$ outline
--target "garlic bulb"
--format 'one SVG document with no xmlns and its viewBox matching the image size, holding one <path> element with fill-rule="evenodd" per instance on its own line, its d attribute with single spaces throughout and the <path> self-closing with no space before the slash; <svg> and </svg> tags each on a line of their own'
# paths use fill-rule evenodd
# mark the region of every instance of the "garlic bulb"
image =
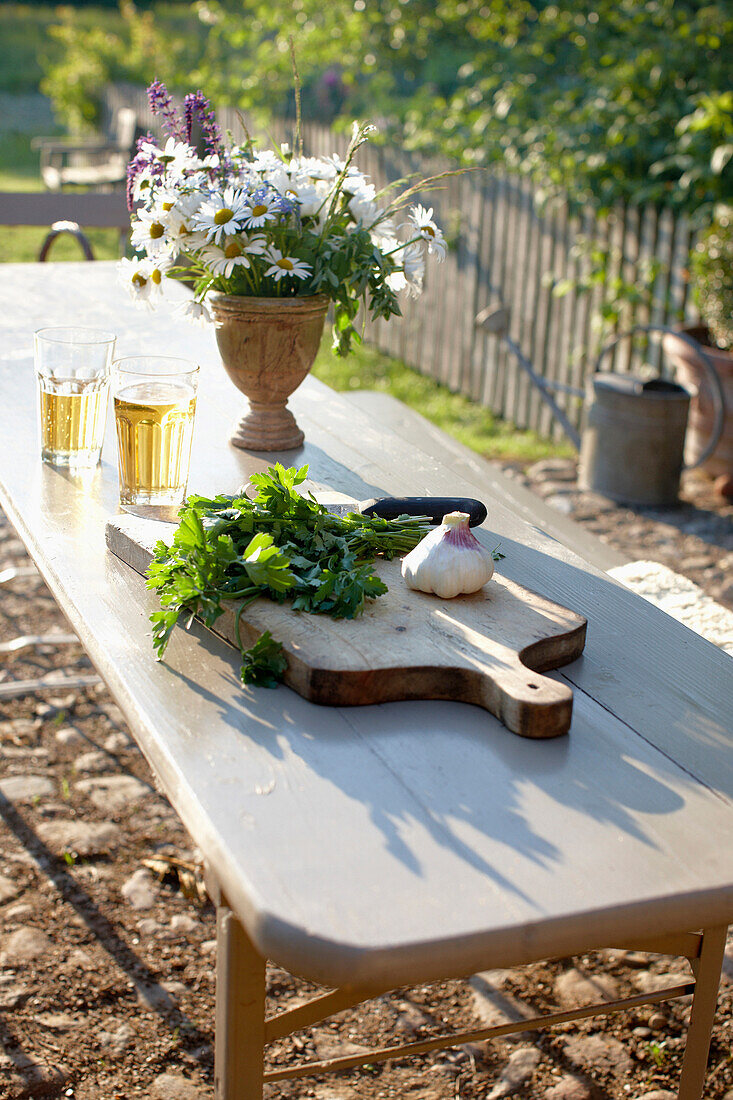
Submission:
<svg viewBox="0 0 733 1100">
<path fill-rule="evenodd" d="M 461 512 L 453 512 L 444 516 L 442 524 L 425 537 L 402 561 L 401 572 L 408 586 L 413 589 L 447 598 L 477 591 L 493 576 L 494 562 L 491 553 L 484 549 L 469 529 L 469 515 Z"/>
</svg>

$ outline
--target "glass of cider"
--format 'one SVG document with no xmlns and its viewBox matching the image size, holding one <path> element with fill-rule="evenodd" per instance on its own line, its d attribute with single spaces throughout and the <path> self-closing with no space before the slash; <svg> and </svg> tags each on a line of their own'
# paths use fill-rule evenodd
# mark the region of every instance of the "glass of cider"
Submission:
<svg viewBox="0 0 733 1100">
<path fill-rule="evenodd" d="M 117 360 L 114 364 L 113 381 L 113 397 L 118 446 L 118 461 L 121 505 L 180 505 L 184 500 L 188 478 L 199 372 L 199 365 L 184 359 L 161 356 L 136 356 Z"/>
<path fill-rule="evenodd" d="M 75 469 L 94 467 L 99 463 L 105 427 L 111 363 L 115 341 L 114 333 L 83 327 L 72 326 L 39 329 L 34 335 L 34 360 L 38 386 L 42 460 L 50 464 Z"/>
</svg>

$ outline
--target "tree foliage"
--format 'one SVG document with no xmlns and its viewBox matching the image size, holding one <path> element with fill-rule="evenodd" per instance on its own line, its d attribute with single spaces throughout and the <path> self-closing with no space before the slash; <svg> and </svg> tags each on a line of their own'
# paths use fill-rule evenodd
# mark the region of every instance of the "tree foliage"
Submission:
<svg viewBox="0 0 733 1100">
<path fill-rule="evenodd" d="M 701 315 L 708 326 L 710 333 L 718 347 L 733 351 L 733 208 L 719 207 L 712 223 L 698 244 L 692 256 L 693 284 Z"/>
<path fill-rule="evenodd" d="M 619 200 L 659 203 L 694 212 L 733 194 L 733 91 L 730 78 L 733 43 L 733 7 L 729 0 L 418 0 L 251 0 L 201 0 L 191 8 L 198 22 L 197 48 L 178 48 L 165 37 L 143 79 L 164 78 L 172 85 L 198 83 L 215 102 L 233 104 L 247 111 L 277 113 L 289 109 L 292 80 L 287 38 L 295 36 L 306 116 L 327 120 L 343 115 L 387 119 L 397 139 L 412 149 L 446 154 L 468 164 L 504 163 L 530 176 L 544 188 L 561 190 L 577 201 L 607 206 Z M 84 81 L 84 66 L 108 65 L 113 78 L 126 61 L 124 50 L 111 58 L 87 32 L 72 46 Z M 145 58 L 142 41 L 128 51 L 135 79 Z M 135 21 L 146 17 L 127 15 L 132 44 Z M 152 26 L 146 43 L 156 41 Z M 56 78 L 56 98 L 63 94 Z"/>
</svg>

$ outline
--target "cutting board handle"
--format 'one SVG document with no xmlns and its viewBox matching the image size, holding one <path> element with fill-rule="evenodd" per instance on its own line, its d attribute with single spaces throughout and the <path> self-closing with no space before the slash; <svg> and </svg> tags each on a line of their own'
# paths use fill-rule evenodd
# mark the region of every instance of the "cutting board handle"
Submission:
<svg viewBox="0 0 733 1100">
<path fill-rule="evenodd" d="M 568 731 L 571 723 L 573 699 L 572 689 L 567 685 L 533 671 L 519 661 L 492 669 L 491 678 L 481 678 L 480 689 L 483 695 L 482 704 L 499 718 L 509 729 L 523 737 L 538 738 L 552 738 Z"/>
</svg>

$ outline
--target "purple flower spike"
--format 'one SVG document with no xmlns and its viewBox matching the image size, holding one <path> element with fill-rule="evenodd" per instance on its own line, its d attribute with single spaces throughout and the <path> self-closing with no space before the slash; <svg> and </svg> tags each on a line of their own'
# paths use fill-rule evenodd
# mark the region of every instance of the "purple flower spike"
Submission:
<svg viewBox="0 0 733 1100">
<path fill-rule="evenodd" d="M 148 99 L 152 113 L 161 118 L 164 128 L 169 135 L 179 140 L 183 140 L 183 130 L 182 125 L 172 101 L 172 98 L 164 83 L 154 80 L 147 89 Z"/>
<path fill-rule="evenodd" d="M 132 211 L 134 202 L 133 192 L 136 179 L 142 170 L 150 166 L 154 160 L 154 154 L 142 152 L 143 144 L 148 143 L 155 146 L 155 137 L 150 132 L 143 137 L 138 138 L 136 154 L 128 164 L 126 186 L 127 204 L 128 210 Z M 155 161 L 154 167 L 156 176 L 162 174 L 162 166 Z"/>
<path fill-rule="evenodd" d="M 200 90 L 195 93 L 189 93 L 184 98 L 184 117 L 185 123 L 184 138 L 187 143 L 191 144 L 191 136 L 194 119 L 198 117 L 200 121 L 206 150 L 210 154 L 222 155 L 222 134 L 209 100 L 204 95 Z"/>
</svg>

